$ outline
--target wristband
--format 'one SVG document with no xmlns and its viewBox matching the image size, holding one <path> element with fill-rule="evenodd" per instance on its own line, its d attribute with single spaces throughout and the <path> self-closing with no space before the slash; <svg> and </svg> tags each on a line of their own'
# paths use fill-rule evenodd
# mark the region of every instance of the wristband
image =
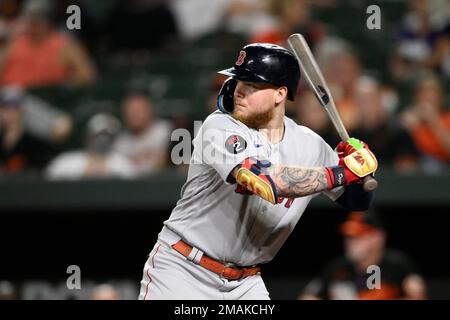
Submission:
<svg viewBox="0 0 450 320">
<path fill-rule="evenodd" d="M 328 189 L 332 189 L 336 187 L 341 186 L 346 184 L 346 181 L 345 168 L 341 166 L 335 166 L 333 167 L 328 167 L 324 169 L 326 169 L 327 177 Z"/>
</svg>

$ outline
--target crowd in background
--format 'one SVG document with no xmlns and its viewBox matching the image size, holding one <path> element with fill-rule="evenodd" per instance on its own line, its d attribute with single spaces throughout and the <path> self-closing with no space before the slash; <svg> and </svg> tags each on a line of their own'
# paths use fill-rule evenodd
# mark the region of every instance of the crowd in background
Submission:
<svg viewBox="0 0 450 320">
<path fill-rule="evenodd" d="M 171 165 L 170 159 L 171 133 L 174 128 L 185 127 L 191 130 L 192 122 L 200 119 L 163 117 L 158 114 L 155 100 L 146 85 L 132 87 L 125 79 L 121 85 L 124 89 L 116 110 L 87 110 L 81 127 L 75 120 L 73 111 L 61 105 L 56 105 L 35 94 L 35 89 L 53 87 L 63 93 L 82 88 L 93 89 L 106 78 L 103 70 L 120 69 L 127 70 L 127 61 L 143 65 L 162 53 L 186 54 L 181 48 L 189 48 L 212 36 L 219 40 L 208 42 L 211 47 L 238 52 L 241 45 L 252 42 L 271 42 L 287 47 L 286 38 L 295 31 L 304 34 L 311 45 L 330 87 L 343 121 L 351 135 L 367 142 L 379 159 L 381 166 L 389 165 L 402 172 L 426 169 L 429 173 L 447 170 L 450 159 L 450 118 L 448 93 L 450 76 L 450 10 L 448 2 L 439 0 L 412 0 L 404 2 L 399 19 L 389 23 L 384 19 L 381 31 L 369 31 L 364 24 L 354 26 L 352 32 L 370 38 L 370 32 L 381 32 L 388 35 L 379 71 L 364 65 L 372 48 L 359 46 L 348 40 L 344 32 L 328 21 L 317 19 L 317 13 L 330 16 L 341 7 L 341 1 L 333 0 L 310 1 L 302 0 L 189 0 L 147 0 L 95 2 L 90 1 L 6 0 L 0 2 L 0 176 L 29 172 L 39 173 L 49 179 L 73 179 L 106 177 L 133 178 L 146 176 Z M 319 133 L 333 148 L 339 140 L 326 114 L 303 81 L 299 86 L 295 102 L 287 105 L 287 114 L 301 124 Z M 224 78 L 215 75 L 215 65 L 209 72 L 203 105 L 196 105 L 203 117 L 215 109 L 215 97 Z M 81 9 L 81 30 L 68 30 L 66 7 L 76 3 Z M 346 5 L 362 13 L 361 21 L 365 21 L 365 3 Z M 79 137 L 76 145 L 67 146 L 72 136 Z M 208 48 L 204 48 L 206 55 L 198 58 L 208 60 Z M 226 67 L 233 63 L 235 56 L 231 57 Z"/>
</svg>

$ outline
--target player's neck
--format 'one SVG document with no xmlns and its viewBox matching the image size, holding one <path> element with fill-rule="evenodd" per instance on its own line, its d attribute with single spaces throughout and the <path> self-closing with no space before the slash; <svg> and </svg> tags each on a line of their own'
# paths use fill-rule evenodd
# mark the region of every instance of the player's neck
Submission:
<svg viewBox="0 0 450 320">
<path fill-rule="evenodd" d="M 275 112 L 273 117 L 272 118 L 267 124 L 262 127 L 258 129 L 269 141 L 273 143 L 277 143 L 281 141 L 283 139 L 284 135 L 285 128 L 284 123 L 284 110 L 280 109 Z"/>
</svg>

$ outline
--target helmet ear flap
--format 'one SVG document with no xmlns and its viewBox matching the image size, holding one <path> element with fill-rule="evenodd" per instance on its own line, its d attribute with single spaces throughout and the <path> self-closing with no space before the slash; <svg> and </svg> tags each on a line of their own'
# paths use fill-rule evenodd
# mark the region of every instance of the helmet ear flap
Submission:
<svg viewBox="0 0 450 320">
<path fill-rule="evenodd" d="M 217 105 L 218 109 L 224 113 L 232 113 L 234 108 L 234 103 L 233 99 L 235 88 L 236 90 L 237 81 L 231 77 L 229 77 L 229 78 L 225 80 L 220 90 L 219 94 L 217 98 Z"/>
</svg>

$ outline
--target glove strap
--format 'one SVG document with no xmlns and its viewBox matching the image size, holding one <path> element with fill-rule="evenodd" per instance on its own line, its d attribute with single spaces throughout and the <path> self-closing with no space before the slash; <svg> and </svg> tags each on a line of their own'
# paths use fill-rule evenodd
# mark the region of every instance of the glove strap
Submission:
<svg viewBox="0 0 450 320">
<path fill-rule="evenodd" d="M 326 167 L 327 178 L 328 188 L 330 190 L 336 187 L 341 186 L 346 184 L 346 179 L 345 168 L 341 166 L 334 166 L 332 167 Z"/>
</svg>

